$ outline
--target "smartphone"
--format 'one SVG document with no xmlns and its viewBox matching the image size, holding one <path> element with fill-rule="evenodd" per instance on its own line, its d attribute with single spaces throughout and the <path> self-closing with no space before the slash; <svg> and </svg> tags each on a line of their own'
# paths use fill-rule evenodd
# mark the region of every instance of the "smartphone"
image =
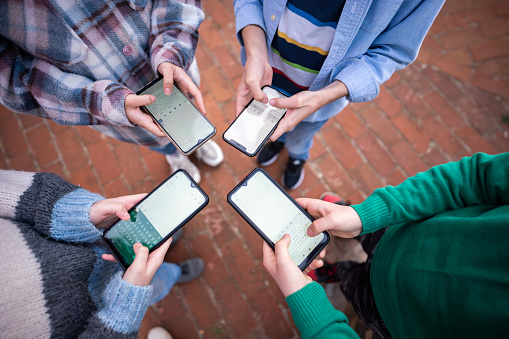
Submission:
<svg viewBox="0 0 509 339">
<path fill-rule="evenodd" d="M 151 116 L 156 124 L 160 127 L 181 153 L 185 155 L 189 155 L 216 134 L 216 128 L 183 93 L 177 84 L 174 83 L 172 91 L 170 95 L 165 94 L 163 88 L 163 78 L 159 77 L 138 91 L 136 94 L 141 95 L 149 94 L 154 95 L 156 99 L 153 104 L 146 106 L 141 106 L 140 109 Z"/>
<path fill-rule="evenodd" d="M 277 127 L 280 121 L 286 113 L 286 109 L 275 108 L 269 104 L 264 104 L 253 99 L 248 104 L 223 134 L 223 140 L 239 150 L 243 153 L 251 157 L 255 156 L 260 150 L 264 144 Z M 286 95 L 269 86 L 265 86 L 261 89 L 267 96 L 269 100 L 275 98 L 287 97 Z"/>
<path fill-rule="evenodd" d="M 118 219 L 103 233 L 103 240 L 121 266 L 126 269 L 131 265 L 135 257 L 133 246 L 137 241 L 149 248 L 150 253 L 156 249 L 197 214 L 201 210 L 208 204 L 209 199 L 207 195 L 185 170 L 177 170 L 144 198 L 129 210 L 130 219 L 126 221 Z"/>
<path fill-rule="evenodd" d="M 289 253 L 294 263 L 303 271 L 330 241 L 329 233 L 324 232 L 314 237 L 309 237 L 306 232 L 314 219 L 289 195 L 261 168 L 256 168 L 243 179 L 227 196 L 227 201 L 268 244 L 274 249 L 275 243 L 281 239 L 284 234 L 289 234 L 291 238 L 289 249 Z"/>
</svg>

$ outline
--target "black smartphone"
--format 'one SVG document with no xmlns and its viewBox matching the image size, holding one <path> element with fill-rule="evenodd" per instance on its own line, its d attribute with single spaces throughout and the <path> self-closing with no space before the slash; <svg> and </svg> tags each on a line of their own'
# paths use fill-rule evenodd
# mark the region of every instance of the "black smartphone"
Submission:
<svg viewBox="0 0 509 339">
<path fill-rule="evenodd" d="M 131 265 L 135 257 L 133 246 L 137 241 L 149 248 L 150 253 L 156 249 L 197 214 L 201 210 L 208 204 L 209 199 L 207 195 L 185 170 L 177 170 L 144 198 L 129 210 L 130 219 L 126 221 L 118 219 L 103 233 L 103 240 L 121 266 L 126 269 Z"/>
<path fill-rule="evenodd" d="M 227 196 L 227 201 L 268 244 L 274 249 L 275 243 L 281 239 L 284 234 L 289 234 L 291 238 L 289 253 L 292 259 L 303 271 L 329 242 L 330 236 L 326 231 L 314 237 L 307 236 L 307 230 L 314 219 L 288 194 L 261 168 L 256 168 L 243 179 Z"/>
<path fill-rule="evenodd" d="M 251 157 L 255 156 L 260 150 L 264 144 L 277 127 L 280 121 L 286 113 L 286 109 L 275 108 L 269 104 L 264 104 L 256 100 L 252 99 L 248 104 L 223 134 L 223 140 L 247 155 Z M 275 98 L 287 97 L 286 95 L 275 89 L 269 86 L 265 86 L 261 89 L 267 96 L 269 100 Z"/>
<path fill-rule="evenodd" d="M 183 93 L 176 83 L 173 84 L 173 88 L 170 95 L 165 94 L 163 88 L 163 78 L 159 77 L 139 90 L 136 94 L 141 95 L 149 94 L 154 95 L 156 99 L 153 104 L 146 106 L 141 106 L 140 109 L 151 116 L 156 124 L 160 127 L 182 154 L 189 155 L 200 146 L 216 134 L 216 128 Z"/>
</svg>

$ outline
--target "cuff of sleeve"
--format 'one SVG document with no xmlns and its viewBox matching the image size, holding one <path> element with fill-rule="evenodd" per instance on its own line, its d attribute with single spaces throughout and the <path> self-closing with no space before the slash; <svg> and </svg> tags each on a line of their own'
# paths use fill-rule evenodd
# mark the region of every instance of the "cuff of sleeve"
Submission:
<svg viewBox="0 0 509 339">
<path fill-rule="evenodd" d="M 369 101 L 375 98 L 379 93 L 379 84 L 377 84 L 369 67 L 360 59 L 347 59 L 338 64 L 335 68 L 340 70 L 333 80 L 338 80 L 344 83 L 348 89 L 349 93 L 347 98 L 351 103 Z"/>
<path fill-rule="evenodd" d="M 174 45 L 169 43 L 165 43 L 164 48 L 160 48 L 157 52 L 154 53 L 151 59 L 151 63 L 155 74 L 159 74 L 158 69 L 159 65 L 164 62 L 168 62 L 173 64 L 185 70 L 189 68 L 191 61 L 192 63 L 192 58 L 184 56 L 184 53 L 178 53 L 174 51 Z"/>
<path fill-rule="evenodd" d="M 102 112 L 107 112 L 104 113 L 105 117 L 107 123 L 113 125 L 134 127 L 132 126 L 136 126 L 130 122 L 127 117 L 125 109 L 125 101 L 126 97 L 130 94 L 136 94 L 131 90 L 118 83 L 112 83 L 105 88 L 102 104 Z"/>
<path fill-rule="evenodd" d="M 98 201 L 105 199 L 97 194 L 91 193 L 84 189 L 80 188 L 69 193 L 62 197 L 55 205 L 51 219 L 51 235 L 54 239 L 70 242 L 84 242 L 91 243 L 97 241 L 102 236 L 102 232 L 92 224 L 89 214 L 91 206 Z"/>
<path fill-rule="evenodd" d="M 361 234 L 371 233 L 377 230 L 389 225 L 390 217 L 389 209 L 384 201 L 376 192 L 366 199 L 363 203 L 356 205 L 351 206 L 359 215 L 361 219 L 363 227 L 363 230 Z"/>
<path fill-rule="evenodd" d="M 329 317 L 333 313 L 337 312 L 328 299 L 322 287 L 317 282 L 312 282 L 303 288 L 287 297 L 286 301 L 291 311 L 293 319 L 301 334 L 307 332 L 323 319 Z M 345 316 L 345 322 L 347 321 Z"/>
<path fill-rule="evenodd" d="M 98 319 L 110 329 L 116 332 L 127 334 L 138 331 L 147 308 L 152 294 L 152 286 L 136 286 L 125 282 L 122 278 L 123 272 L 117 272 L 109 283 L 103 293 L 102 302 L 103 300 L 103 307 L 98 313 Z"/>
<path fill-rule="evenodd" d="M 236 11 L 235 15 L 236 23 L 236 31 L 238 40 L 241 46 L 244 46 L 244 42 L 240 33 L 243 28 L 249 25 L 256 25 L 260 27 L 265 31 L 265 27 L 262 12 L 261 14 L 261 9 L 259 6 L 251 4 L 245 4 L 241 9 Z"/>
</svg>

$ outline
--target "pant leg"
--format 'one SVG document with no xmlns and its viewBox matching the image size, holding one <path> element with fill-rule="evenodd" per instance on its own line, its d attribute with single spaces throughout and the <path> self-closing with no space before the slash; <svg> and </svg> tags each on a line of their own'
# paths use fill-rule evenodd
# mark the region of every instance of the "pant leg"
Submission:
<svg viewBox="0 0 509 339">
<path fill-rule="evenodd" d="M 285 146 L 288 152 L 289 156 L 294 159 L 303 160 L 307 160 L 310 156 L 309 152 L 312 146 L 313 142 L 313 138 L 316 133 L 320 130 L 327 121 L 327 120 L 311 122 L 301 122 L 292 130 L 284 134 L 284 138 Z"/>
<path fill-rule="evenodd" d="M 163 262 L 159 268 L 156 272 L 151 282 L 153 289 L 152 298 L 151 296 L 150 305 L 154 304 L 159 301 L 163 299 L 170 291 L 173 286 L 179 279 L 181 275 L 181 270 L 180 266 L 172 263 Z"/>
</svg>

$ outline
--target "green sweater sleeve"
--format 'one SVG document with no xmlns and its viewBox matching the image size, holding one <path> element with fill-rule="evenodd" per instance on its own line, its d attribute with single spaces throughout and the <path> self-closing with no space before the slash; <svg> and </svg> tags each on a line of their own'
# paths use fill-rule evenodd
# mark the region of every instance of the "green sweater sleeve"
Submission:
<svg viewBox="0 0 509 339">
<path fill-rule="evenodd" d="M 473 156 L 459 161 L 436 166 L 427 171 L 409 178 L 396 187 L 389 186 L 375 190 L 363 203 L 352 206 L 360 216 L 363 226 L 363 234 L 372 232 L 385 227 L 417 220 L 422 220 L 443 212 L 476 205 L 493 205 L 497 206 L 509 204 L 509 153 L 490 155 L 478 153 Z"/>
<path fill-rule="evenodd" d="M 335 309 L 329 301 L 322 287 L 318 283 L 314 282 L 307 285 L 303 288 L 287 297 L 286 300 L 290 308 L 294 322 L 300 332 L 302 339 L 309 338 L 337 338 L 335 339 L 359 338 L 353 329 L 348 325 L 347 317 L 341 312 Z"/>
</svg>

